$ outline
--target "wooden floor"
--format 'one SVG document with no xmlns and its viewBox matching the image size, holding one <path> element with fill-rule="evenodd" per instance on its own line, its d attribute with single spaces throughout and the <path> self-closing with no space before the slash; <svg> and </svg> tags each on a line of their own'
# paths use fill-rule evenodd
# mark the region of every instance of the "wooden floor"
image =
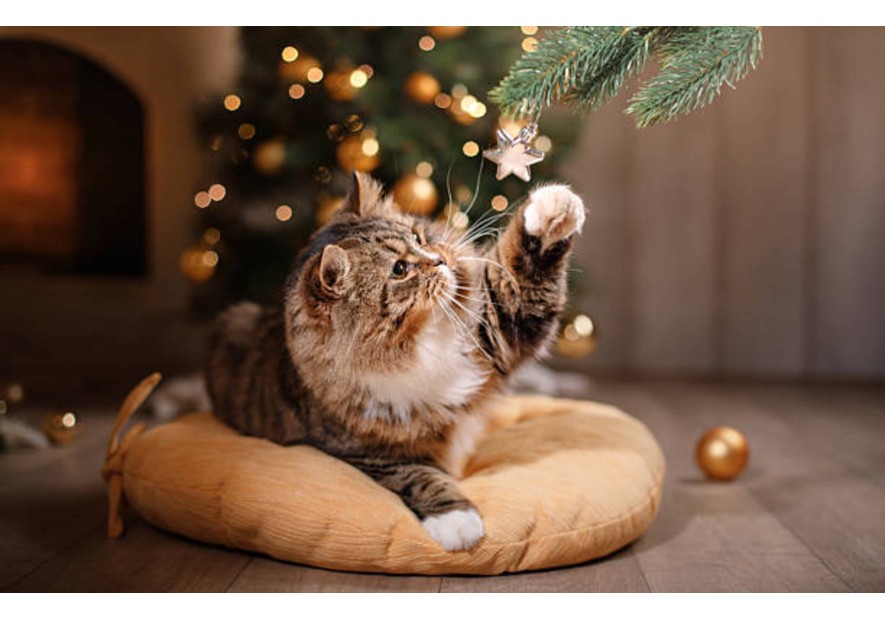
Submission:
<svg viewBox="0 0 885 620">
<path fill-rule="evenodd" d="M 668 461 L 668 473 L 660 517 L 639 541 L 607 558 L 579 566 L 541 572 L 495 577 L 408 577 L 340 573 L 278 562 L 259 556 L 195 543 L 160 531 L 142 522 L 132 522 L 124 539 L 105 540 L 105 487 L 98 473 L 113 413 L 110 406 L 81 410 L 85 434 L 68 448 L 0 454 L 0 591 L 428 591 L 432 592 L 589 591 L 629 592 L 784 591 L 885 591 L 885 388 L 810 387 L 660 382 L 604 382 L 596 384 L 590 398 L 614 403 L 643 420 L 658 437 Z M 725 423 L 743 430 L 751 443 L 751 466 L 737 482 L 721 484 L 704 481 L 692 461 L 694 442 L 704 429 Z"/>
</svg>

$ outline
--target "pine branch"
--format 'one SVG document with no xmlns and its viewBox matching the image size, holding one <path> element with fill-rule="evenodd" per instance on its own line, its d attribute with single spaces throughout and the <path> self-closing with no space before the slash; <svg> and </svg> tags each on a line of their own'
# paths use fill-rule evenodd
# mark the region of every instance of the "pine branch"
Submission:
<svg viewBox="0 0 885 620">
<path fill-rule="evenodd" d="M 509 74 L 490 94 L 491 101 L 498 103 L 504 113 L 516 116 L 537 116 L 542 109 L 560 100 L 573 102 L 578 108 L 589 109 L 601 105 L 616 93 L 628 78 L 642 71 L 649 54 L 650 44 L 658 29 L 613 27 L 576 27 L 563 29 L 540 41 L 536 49 L 527 53 L 515 63 Z"/>
<path fill-rule="evenodd" d="M 723 84 L 735 89 L 734 83 L 755 68 L 762 54 L 762 42 L 761 31 L 754 27 L 711 27 L 681 30 L 661 45 L 658 51 L 662 60 L 661 72 L 646 83 L 632 98 L 626 112 L 634 116 L 638 126 L 642 127 L 669 120 L 710 103 L 720 92 Z"/>
<path fill-rule="evenodd" d="M 734 88 L 734 84 L 756 66 L 762 54 L 761 30 L 750 27 L 573 27 L 549 31 L 534 51 L 525 53 L 513 66 L 510 72 L 490 94 L 491 101 L 497 103 L 505 115 L 537 118 L 543 109 L 561 100 L 584 112 L 600 106 L 614 96 L 626 82 L 643 71 L 649 56 L 660 59 L 661 73 L 647 81 L 631 100 L 627 112 L 635 117 L 638 127 L 666 121 L 710 103 L 726 84 Z"/>
</svg>

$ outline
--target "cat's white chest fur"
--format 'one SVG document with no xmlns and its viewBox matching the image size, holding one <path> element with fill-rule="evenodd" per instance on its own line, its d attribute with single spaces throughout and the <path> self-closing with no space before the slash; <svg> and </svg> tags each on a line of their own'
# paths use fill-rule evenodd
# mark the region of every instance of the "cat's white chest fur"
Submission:
<svg viewBox="0 0 885 620">
<path fill-rule="evenodd" d="M 460 334 L 445 316 L 437 316 L 430 320 L 417 338 L 414 358 L 404 370 L 387 373 L 367 373 L 361 378 L 369 396 L 365 411 L 366 418 L 403 423 L 409 422 L 413 408 L 421 411 L 465 405 L 487 380 L 486 372 L 471 358 L 470 350 L 464 335 Z"/>
</svg>

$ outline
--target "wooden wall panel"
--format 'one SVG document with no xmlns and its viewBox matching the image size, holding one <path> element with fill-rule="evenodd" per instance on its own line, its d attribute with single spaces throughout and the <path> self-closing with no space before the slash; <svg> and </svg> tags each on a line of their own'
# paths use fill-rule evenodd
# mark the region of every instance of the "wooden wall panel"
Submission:
<svg viewBox="0 0 885 620">
<path fill-rule="evenodd" d="M 726 373 L 753 375 L 796 375 L 804 372 L 805 305 L 806 267 L 805 263 L 806 215 L 810 205 L 808 192 L 810 112 L 809 89 L 809 33 L 803 28 L 764 29 L 764 59 L 756 71 L 738 84 L 737 92 L 726 91 L 714 105 L 722 124 L 718 147 L 720 171 L 718 192 L 722 219 L 719 243 L 723 244 L 719 327 L 722 340 L 722 367 Z"/>
<path fill-rule="evenodd" d="M 714 365 L 713 330 L 714 326 L 715 254 L 713 234 L 716 205 L 714 178 L 715 118 L 709 109 L 666 125 L 635 131 L 635 157 L 631 164 L 637 172 L 631 191 L 631 203 L 629 212 L 633 275 L 631 279 L 633 308 L 630 313 L 634 319 L 628 361 L 637 370 L 699 373 L 707 371 Z"/>
<path fill-rule="evenodd" d="M 816 256 L 815 291 L 814 370 L 821 375 L 885 376 L 885 61 L 885 28 L 825 28 L 814 30 L 813 34 L 818 44 L 815 59 L 819 72 L 816 80 L 818 145 L 815 176 L 812 180 L 817 205 L 814 247 Z"/>
<path fill-rule="evenodd" d="M 588 231 L 579 244 L 578 258 L 585 261 L 586 286 L 575 306 L 587 308 L 600 324 L 601 344 L 588 366 L 639 373 L 694 374 L 740 377 L 808 377 L 885 378 L 885 64 L 885 28 L 765 28 L 765 57 L 759 69 L 707 108 L 664 126 L 637 131 L 623 115 L 624 97 L 589 116 L 578 152 L 565 172 L 592 206 Z"/>
<path fill-rule="evenodd" d="M 633 306 L 629 299 L 629 258 L 631 254 L 628 243 L 626 226 L 633 172 L 630 151 L 633 147 L 632 124 L 622 115 L 623 102 L 622 98 L 587 118 L 577 149 L 580 155 L 570 161 L 565 172 L 573 187 L 584 198 L 588 211 L 588 218 L 572 264 L 572 309 L 587 311 L 593 318 L 601 335 L 600 344 L 590 361 L 597 367 L 624 368 L 631 331 L 628 309 Z"/>
</svg>

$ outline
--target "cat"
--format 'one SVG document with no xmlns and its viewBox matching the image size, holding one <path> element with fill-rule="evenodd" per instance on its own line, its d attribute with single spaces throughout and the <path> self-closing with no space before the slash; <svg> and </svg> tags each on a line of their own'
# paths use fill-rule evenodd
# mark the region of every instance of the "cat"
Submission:
<svg viewBox="0 0 885 620">
<path fill-rule="evenodd" d="M 268 309 L 248 302 L 235 305 L 219 316 L 211 339 L 206 379 L 215 414 L 238 432 L 283 444 L 308 443 L 352 465 L 400 497 L 420 521 L 429 536 L 449 552 L 473 548 L 484 536 L 484 523 L 475 506 L 460 492 L 456 478 L 482 426 L 484 406 L 503 389 L 507 378 L 520 364 L 542 353 L 555 335 L 566 294 L 566 267 L 573 241 L 586 219 L 582 200 L 565 185 L 536 186 L 491 245 L 481 247 L 449 226 L 403 213 L 373 178 L 358 172 L 346 203 L 326 226 L 317 231 L 297 258 L 284 287 L 282 308 Z"/>
</svg>

